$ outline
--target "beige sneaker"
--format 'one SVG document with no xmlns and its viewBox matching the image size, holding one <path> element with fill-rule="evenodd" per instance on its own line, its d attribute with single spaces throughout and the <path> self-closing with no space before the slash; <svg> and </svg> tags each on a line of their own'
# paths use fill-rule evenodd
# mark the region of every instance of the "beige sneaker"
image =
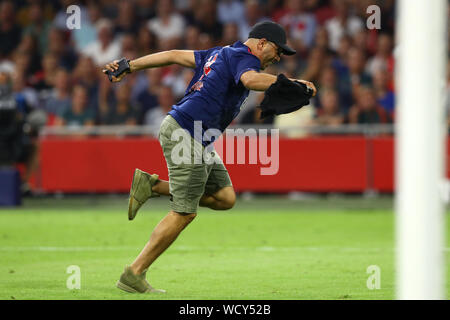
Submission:
<svg viewBox="0 0 450 320">
<path fill-rule="evenodd" d="M 133 220 L 135 217 L 140 207 L 150 198 L 159 197 L 157 193 L 152 191 L 152 188 L 158 180 L 159 176 L 156 174 L 151 175 L 139 169 L 135 169 L 129 196 L 128 207 L 128 216 L 129 220 Z"/>
<path fill-rule="evenodd" d="M 146 278 L 146 274 L 147 270 L 140 275 L 136 275 L 132 272 L 130 267 L 126 266 L 123 273 L 121 275 L 119 280 L 117 281 L 116 286 L 120 289 L 130 293 L 164 293 L 167 291 L 160 289 L 155 289 L 147 282 Z"/>
</svg>

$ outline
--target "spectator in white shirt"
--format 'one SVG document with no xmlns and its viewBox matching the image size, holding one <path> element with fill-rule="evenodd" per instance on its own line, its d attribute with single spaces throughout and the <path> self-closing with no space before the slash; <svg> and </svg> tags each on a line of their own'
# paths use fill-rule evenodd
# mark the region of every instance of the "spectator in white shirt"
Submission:
<svg viewBox="0 0 450 320">
<path fill-rule="evenodd" d="M 114 39 L 113 34 L 113 25 L 109 20 L 105 19 L 101 19 L 96 25 L 97 30 L 98 34 L 98 39 L 94 42 L 89 45 L 83 50 L 83 54 L 91 57 L 97 66 L 103 66 L 108 63 L 112 61 L 120 58 L 121 50 L 121 46 L 120 41 Z"/>
<path fill-rule="evenodd" d="M 348 35 L 353 36 L 364 27 L 363 23 L 360 18 L 354 16 L 349 13 L 348 3 L 344 1 L 338 0 L 334 0 L 333 5 L 337 13 L 335 17 L 325 22 L 325 26 L 328 32 L 329 37 L 330 41 L 330 48 L 336 52 L 339 46 L 340 40 L 344 35 Z"/>
<path fill-rule="evenodd" d="M 316 31 L 316 21 L 315 16 L 311 14 L 306 12 L 304 6 L 303 0 L 288 0 L 288 11 L 283 15 L 279 18 L 279 23 L 284 26 L 288 32 L 290 37 L 295 42 L 294 44 L 299 51 L 303 51 L 308 48 L 310 48 L 313 44 L 314 39 Z"/>
<path fill-rule="evenodd" d="M 185 24 L 184 18 L 180 15 L 174 12 L 173 7 L 172 0 L 159 0 L 157 8 L 157 16 L 149 21 L 148 24 L 149 29 L 156 35 L 160 41 L 160 50 L 166 50 L 171 49 L 176 46 L 178 42 L 182 37 L 184 32 Z"/>
</svg>

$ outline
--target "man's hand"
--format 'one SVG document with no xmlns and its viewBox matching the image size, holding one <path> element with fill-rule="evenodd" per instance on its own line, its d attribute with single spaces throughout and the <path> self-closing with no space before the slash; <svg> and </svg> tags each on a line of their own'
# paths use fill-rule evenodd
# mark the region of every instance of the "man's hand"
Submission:
<svg viewBox="0 0 450 320">
<path fill-rule="evenodd" d="M 300 82 L 305 84 L 305 85 L 313 90 L 313 96 L 312 94 L 313 98 L 316 94 L 317 92 L 317 90 L 314 84 L 311 82 L 303 80 L 297 80 Z"/>
<path fill-rule="evenodd" d="M 312 94 L 313 98 L 316 94 L 317 92 L 317 90 L 314 84 L 311 82 L 305 80 L 293 79 L 292 78 L 288 80 L 295 81 L 305 84 L 305 85 L 313 90 L 313 96 Z"/>
<path fill-rule="evenodd" d="M 108 70 L 112 72 L 116 71 L 119 67 L 119 63 L 118 65 L 119 60 L 114 60 L 114 61 L 106 65 L 102 71 L 106 75 Z M 125 76 L 127 74 L 126 72 L 117 77 L 113 76 L 111 78 L 113 83 L 114 82 L 118 82 L 122 80 Z"/>
</svg>

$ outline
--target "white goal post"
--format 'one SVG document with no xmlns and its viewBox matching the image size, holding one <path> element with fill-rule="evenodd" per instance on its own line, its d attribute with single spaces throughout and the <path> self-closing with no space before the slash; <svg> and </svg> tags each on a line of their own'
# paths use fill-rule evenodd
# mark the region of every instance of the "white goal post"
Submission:
<svg viewBox="0 0 450 320">
<path fill-rule="evenodd" d="M 401 0 L 397 2 L 395 80 L 397 93 L 396 112 L 396 162 L 396 197 L 395 201 L 396 221 L 396 299 L 445 299 L 444 235 L 445 231 L 444 208 L 441 192 L 441 185 L 444 181 L 445 137 L 446 133 L 445 120 L 445 80 L 447 56 L 447 0 Z"/>
</svg>

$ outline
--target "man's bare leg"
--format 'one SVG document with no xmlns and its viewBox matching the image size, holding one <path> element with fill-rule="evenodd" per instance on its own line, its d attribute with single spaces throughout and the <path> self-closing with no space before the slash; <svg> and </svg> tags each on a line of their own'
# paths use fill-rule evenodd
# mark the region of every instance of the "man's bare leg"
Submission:
<svg viewBox="0 0 450 320">
<path fill-rule="evenodd" d="M 152 233 L 149 240 L 141 252 L 130 267 L 134 274 L 141 274 L 169 247 L 181 232 L 195 217 L 197 213 L 185 214 L 180 214 L 173 211 L 170 211 L 159 223 L 155 228 Z"/>
<path fill-rule="evenodd" d="M 231 209 L 234 205 L 236 197 L 233 187 L 229 186 L 221 189 L 212 195 L 203 195 L 199 203 L 200 206 L 207 207 L 216 210 L 226 210 Z M 164 180 L 160 180 L 152 187 L 152 191 L 156 192 L 161 195 L 170 195 L 169 186 L 169 182 Z"/>
<path fill-rule="evenodd" d="M 170 194 L 169 186 L 169 182 L 164 180 L 159 179 L 157 183 L 152 187 L 152 191 L 157 193 L 161 195 L 164 195 L 169 196 Z"/>
</svg>

